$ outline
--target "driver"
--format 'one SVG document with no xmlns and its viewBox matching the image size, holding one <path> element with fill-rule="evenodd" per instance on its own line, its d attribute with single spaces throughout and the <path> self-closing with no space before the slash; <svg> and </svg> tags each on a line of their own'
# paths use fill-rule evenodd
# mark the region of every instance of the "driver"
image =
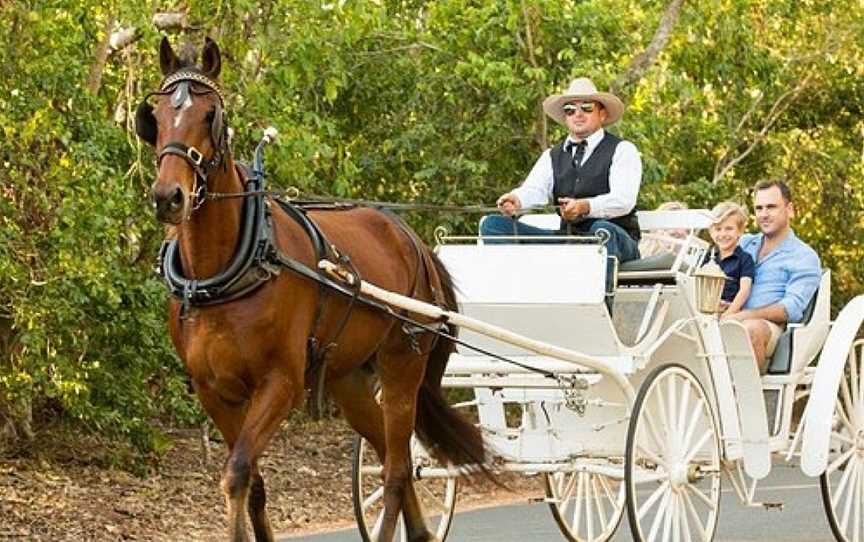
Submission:
<svg viewBox="0 0 864 542">
<path fill-rule="evenodd" d="M 603 228 L 610 235 L 606 246 L 608 255 L 617 257 L 620 263 L 639 258 L 638 243 L 640 236 L 635 207 L 641 182 L 642 164 L 635 145 L 603 130 L 621 119 L 624 109 L 622 101 L 612 93 L 600 92 L 589 78 L 578 78 L 571 82 L 566 92 L 549 96 L 543 103 L 545 114 L 568 129 L 569 134 L 562 142 L 543 152 L 521 186 L 499 197 L 497 204 L 503 215 L 488 215 L 481 220 L 480 231 L 482 236 L 509 236 L 518 235 L 543 236 L 569 234 L 592 235 Z M 548 204 L 552 198 L 560 207 L 561 222 L 559 230 L 540 229 L 517 221 L 511 217 L 520 209 Z M 485 239 L 486 243 L 511 242 L 506 240 Z"/>
</svg>

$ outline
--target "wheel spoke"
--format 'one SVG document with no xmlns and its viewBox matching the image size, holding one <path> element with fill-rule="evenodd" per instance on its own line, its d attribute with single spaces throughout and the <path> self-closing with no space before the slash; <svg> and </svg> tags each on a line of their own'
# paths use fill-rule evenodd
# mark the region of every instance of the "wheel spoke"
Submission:
<svg viewBox="0 0 864 542">
<path fill-rule="evenodd" d="M 677 447 L 679 443 L 675 440 L 678 432 L 677 419 L 675 415 L 677 406 L 677 384 L 674 372 L 668 379 L 667 387 L 668 389 L 667 402 L 668 400 L 667 421 L 669 425 L 669 434 L 671 438 L 670 441 Z"/>
<path fill-rule="evenodd" d="M 690 530 L 688 516 L 686 497 L 687 496 L 686 492 L 682 492 L 680 498 L 682 511 L 679 515 L 679 519 L 680 523 L 683 533 L 684 540 L 687 542 L 692 542 L 692 538 L 690 534 Z"/>
<path fill-rule="evenodd" d="M 670 423 L 666 407 L 666 400 L 660 385 L 656 386 L 656 401 L 658 405 L 658 412 L 663 431 L 660 433 L 666 437 L 663 441 L 659 441 L 660 449 L 664 452 L 669 452 L 668 451 L 670 431 Z M 662 454 L 665 455 L 669 455 L 666 453 Z"/>
<path fill-rule="evenodd" d="M 672 534 L 672 526 L 675 508 L 674 507 L 674 503 L 676 495 L 674 492 L 670 492 L 669 498 L 667 502 L 667 507 L 664 516 L 662 541 L 667 542 Z"/>
<path fill-rule="evenodd" d="M 664 481 L 649 497 L 638 509 L 638 518 L 641 520 L 644 516 L 658 500 L 660 497 L 664 495 L 669 487 L 669 481 Z"/>
<path fill-rule="evenodd" d="M 585 488 L 586 492 L 585 505 L 585 512 L 588 536 L 588 540 L 592 540 L 594 537 L 594 523 L 593 514 L 594 500 L 593 483 L 590 474 L 585 473 Z"/>
<path fill-rule="evenodd" d="M 601 493 L 601 485 L 599 481 L 600 476 L 592 476 L 591 480 L 596 498 L 595 507 L 596 505 L 598 518 L 601 522 L 602 530 L 601 532 L 605 532 L 608 524 L 608 518 L 604 501 L 604 497 Z"/>
<path fill-rule="evenodd" d="M 832 490 L 832 508 L 836 508 L 846 489 L 847 484 L 851 478 L 852 474 L 858 470 L 857 462 L 848 464 L 835 491 Z"/>
<path fill-rule="evenodd" d="M 708 542 L 708 537 L 701 520 L 689 494 L 686 490 L 683 494 L 687 509 L 689 513 L 692 517 L 696 527 L 697 527 L 700 539 L 703 542 Z"/>
<path fill-rule="evenodd" d="M 692 461 L 695 456 L 702 448 L 707 442 L 709 438 L 713 435 L 713 431 L 709 429 L 709 430 L 704 433 L 692 450 L 687 453 L 683 462 L 688 465 Z"/>
<path fill-rule="evenodd" d="M 642 444 L 637 441 L 636 446 L 639 451 L 649 460 L 659 466 L 662 466 L 666 471 L 666 462 L 663 458 L 659 456 L 654 452 L 645 448 Z"/>
<path fill-rule="evenodd" d="M 850 369 L 850 377 L 849 386 L 851 390 L 851 400 L 848 404 L 850 408 L 851 421 L 857 424 L 861 421 L 860 402 L 861 397 L 860 390 L 860 377 L 857 364 L 855 361 L 854 349 L 850 349 L 847 366 L 848 365 Z"/>
<path fill-rule="evenodd" d="M 690 382 L 683 378 L 683 384 L 684 388 L 681 399 L 678 406 L 679 412 L 679 416 L 676 425 L 676 433 L 678 444 L 680 450 L 685 450 L 687 445 L 685 441 L 686 437 L 685 420 L 689 411 L 690 394 L 691 390 Z"/>
<path fill-rule="evenodd" d="M 849 514 L 851 510 L 852 501 L 854 500 L 854 493 L 857 492 L 857 487 L 859 484 L 858 476 L 859 466 L 856 461 L 853 465 L 854 472 L 850 475 L 850 479 L 853 483 L 853 487 L 849 489 L 845 496 L 845 504 L 843 514 L 841 521 L 841 530 L 845 532 L 848 526 Z"/>
<path fill-rule="evenodd" d="M 827 475 L 832 473 L 849 459 L 855 452 L 855 448 L 851 448 L 845 452 L 844 452 L 827 467 L 826 471 Z"/>
<path fill-rule="evenodd" d="M 857 421 L 856 414 L 856 404 L 849 390 L 850 386 L 851 374 L 848 381 L 844 372 L 843 376 L 841 379 L 841 398 L 837 399 L 839 411 L 840 409 L 844 415 L 846 413 L 845 420 L 850 428 L 850 431 L 853 426 L 852 421 Z"/>
<path fill-rule="evenodd" d="M 617 508 L 617 504 L 618 500 L 614 494 L 611 487 L 609 485 L 608 479 L 604 476 L 599 476 L 598 480 L 603 489 L 606 496 L 611 503 L 613 503 L 613 508 Z"/>
<path fill-rule="evenodd" d="M 844 434 L 837 431 L 832 431 L 831 438 L 838 440 L 843 444 L 846 444 L 851 446 L 855 446 L 855 441 Z"/>
<path fill-rule="evenodd" d="M 363 501 L 362 506 L 364 511 L 380 499 L 383 495 L 384 491 L 384 487 L 380 486 L 374 491 Z"/>
<path fill-rule="evenodd" d="M 853 540 L 857 540 L 859 531 L 860 523 L 861 491 L 861 483 L 862 473 L 860 469 L 855 480 L 854 497 L 855 495 L 853 506 L 854 510 L 853 529 L 852 535 Z"/>
<path fill-rule="evenodd" d="M 712 511 L 716 511 L 716 505 L 713 500 L 702 492 L 700 489 L 691 484 L 687 484 L 684 486 L 686 490 L 690 491 L 697 497 Z"/>
<path fill-rule="evenodd" d="M 669 498 L 670 498 L 671 490 L 667 490 L 663 495 L 663 499 L 661 501 L 649 532 L 648 539 L 649 542 L 653 542 L 661 523 L 661 519 L 664 518 Z"/>
<path fill-rule="evenodd" d="M 574 502 L 573 525 L 574 530 L 578 532 L 581 522 L 581 507 L 582 509 L 581 501 L 583 489 L 583 483 L 582 472 L 577 473 L 578 480 L 576 490 L 576 494 Z"/>
<path fill-rule="evenodd" d="M 840 420 L 843 424 L 852 436 L 856 433 L 854 426 L 851 421 L 846 412 L 846 409 L 842 403 L 841 399 L 837 398 L 835 406 L 835 409 Z"/>
<path fill-rule="evenodd" d="M 381 530 L 383 524 L 384 516 L 384 507 L 379 512 L 370 534 L 372 539 L 377 541 L 379 539 Z"/>
<path fill-rule="evenodd" d="M 698 421 L 704 405 L 704 401 L 702 399 L 698 399 L 694 408 L 692 411 L 690 419 L 687 426 L 682 446 L 685 450 L 689 448 Z"/>
</svg>

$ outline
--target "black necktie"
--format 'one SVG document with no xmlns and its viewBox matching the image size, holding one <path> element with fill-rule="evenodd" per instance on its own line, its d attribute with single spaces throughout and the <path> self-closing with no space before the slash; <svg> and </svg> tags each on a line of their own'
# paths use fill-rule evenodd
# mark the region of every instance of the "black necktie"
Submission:
<svg viewBox="0 0 864 542">
<path fill-rule="evenodd" d="M 587 142 L 583 140 L 583 141 L 571 145 L 571 149 L 573 149 L 573 166 L 577 169 L 581 167 L 581 163 L 586 151 L 587 146 Z"/>
</svg>

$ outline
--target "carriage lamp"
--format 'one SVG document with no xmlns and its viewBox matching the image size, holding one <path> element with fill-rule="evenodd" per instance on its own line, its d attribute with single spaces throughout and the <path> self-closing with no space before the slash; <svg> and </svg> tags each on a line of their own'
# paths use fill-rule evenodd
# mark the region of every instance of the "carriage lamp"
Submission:
<svg viewBox="0 0 864 542">
<path fill-rule="evenodd" d="M 720 302 L 722 293 L 727 277 L 718 264 L 712 259 L 700 268 L 694 273 L 695 281 L 697 307 L 700 312 L 711 314 L 716 313 L 720 311 Z"/>
</svg>

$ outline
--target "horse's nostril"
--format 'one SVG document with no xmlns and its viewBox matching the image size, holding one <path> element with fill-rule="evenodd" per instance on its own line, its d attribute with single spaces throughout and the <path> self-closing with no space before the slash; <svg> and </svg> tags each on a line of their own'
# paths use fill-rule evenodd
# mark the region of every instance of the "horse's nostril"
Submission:
<svg viewBox="0 0 864 542">
<path fill-rule="evenodd" d="M 172 208 L 177 209 L 181 207 L 183 203 L 183 196 L 182 189 L 178 186 L 171 195 L 169 202 Z"/>
</svg>

